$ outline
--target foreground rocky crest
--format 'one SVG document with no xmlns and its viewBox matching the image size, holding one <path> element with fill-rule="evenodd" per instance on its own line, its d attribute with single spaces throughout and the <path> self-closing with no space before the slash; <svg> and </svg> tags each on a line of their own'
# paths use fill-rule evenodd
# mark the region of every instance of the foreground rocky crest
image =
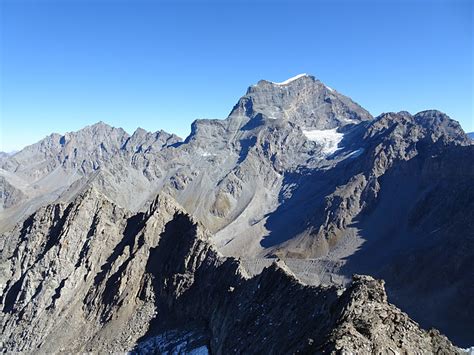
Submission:
<svg viewBox="0 0 474 355">
<path fill-rule="evenodd" d="M 458 353 L 457 349 L 436 331 L 427 332 L 388 302 L 382 283 L 367 276 L 355 276 L 352 285 L 346 290 L 330 287 L 303 285 L 280 260 L 256 276 L 249 276 L 236 259 L 223 257 L 211 246 L 209 233 L 200 225 L 192 220 L 172 199 L 162 196 L 156 198 L 146 213 L 131 214 L 115 205 L 93 189 L 89 189 L 68 205 L 50 205 L 41 209 L 2 241 L 1 340 L 5 351 L 48 352 L 118 351 L 146 349 L 160 351 L 160 347 L 150 347 L 154 339 L 177 329 L 199 333 L 197 340 L 186 343 L 184 351 L 207 349 L 213 353 L 245 352 L 249 353 L 328 352 L 352 351 L 357 352 L 399 352 Z"/>
</svg>

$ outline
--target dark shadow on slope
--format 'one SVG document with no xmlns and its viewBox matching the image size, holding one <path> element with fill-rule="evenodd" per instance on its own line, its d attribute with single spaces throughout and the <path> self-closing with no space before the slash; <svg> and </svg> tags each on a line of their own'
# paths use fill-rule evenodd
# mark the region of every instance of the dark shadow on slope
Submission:
<svg viewBox="0 0 474 355">
<path fill-rule="evenodd" d="M 380 190 L 376 207 L 354 218 L 354 225 L 365 242 L 359 250 L 348 258 L 342 272 L 348 277 L 355 273 L 372 275 L 385 280 L 389 300 L 426 328 L 435 327 L 460 346 L 470 346 L 474 341 L 474 301 L 472 297 L 474 293 L 474 267 L 472 263 L 474 256 L 474 173 L 474 147 L 450 147 L 439 156 L 423 153 L 409 161 L 399 162 L 380 179 Z"/>
<path fill-rule="evenodd" d="M 76 263 L 75 267 L 78 268 L 84 260 L 86 256 L 90 249 L 90 245 L 91 239 L 96 232 L 98 223 L 99 223 L 99 209 L 95 214 L 93 218 L 93 220 L 87 234 L 86 239 L 79 254 L 79 257 Z"/>
<path fill-rule="evenodd" d="M 26 273 L 24 273 L 9 289 L 5 297 L 4 305 L 3 310 L 4 313 L 12 313 L 17 311 L 14 306 L 16 302 L 18 296 L 21 290 L 21 287 L 26 275 Z"/>
<path fill-rule="evenodd" d="M 111 255 L 107 259 L 105 263 L 101 267 L 101 271 L 95 276 L 94 283 L 95 285 L 99 285 L 105 278 L 110 270 L 112 265 L 123 253 L 126 247 L 133 247 L 138 232 L 143 228 L 145 221 L 145 213 L 138 213 L 127 220 L 127 224 L 123 234 L 123 237 L 120 242 L 114 249 Z"/>
<path fill-rule="evenodd" d="M 306 171 L 294 173 L 286 173 L 283 182 L 290 189 L 293 184 L 297 186 L 295 190 L 290 192 L 283 190 L 279 196 L 279 206 L 273 213 L 269 214 L 264 227 L 269 231 L 269 235 L 262 239 L 261 246 L 265 248 L 269 248 L 285 242 L 290 239 L 306 230 L 310 224 L 317 227 L 323 223 L 323 211 L 325 203 L 325 196 L 333 192 L 337 184 L 338 172 L 332 171 Z M 292 196 L 288 198 L 283 195 L 288 192 Z"/>
<path fill-rule="evenodd" d="M 43 251 L 39 255 L 36 260 L 37 261 L 41 260 L 45 255 L 54 245 L 58 244 L 60 239 L 62 230 L 67 218 L 72 209 L 73 205 L 71 202 L 66 208 L 62 215 L 60 215 L 60 205 L 54 205 L 54 215 L 53 220 L 55 221 L 48 232 L 48 239 L 45 246 L 44 245 Z"/>
<path fill-rule="evenodd" d="M 256 117 L 251 118 L 245 125 L 240 128 L 240 130 L 245 131 L 250 131 L 255 129 L 264 125 L 265 121 L 263 115 L 260 113 L 254 116 Z"/>
<path fill-rule="evenodd" d="M 368 158 L 363 154 L 356 159 L 346 158 L 329 169 L 306 169 L 301 168 L 294 172 L 285 173 L 283 181 L 283 188 L 278 197 L 279 207 L 268 216 L 265 227 L 270 233 L 260 243 L 262 247 L 267 248 L 273 247 L 285 242 L 306 231 L 310 225 L 317 230 L 325 221 L 326 197 L 335 191 L 337 187 L 347 184 L 352 177 L 366 170 L 370 163 Z M 341 144 L 342 148 L 337 154 L 344 154 L 360 147 L 355 143 L 350 143 L 355 140 L 353 136 L 348 136 Z"/>
<path fill-rule="evenodd" d="M 133 252 L 125 261 L 123 261 L 115 272 L 111 273 L 114 264 L 124 252 L 125 248 L 129 247 L 129 250 L 138 249 L 144 245 L 144 238 L 141 232 L 146 222 L 146 214 L 141 212 L 127 219 L 127 224 L 124 230 L 123 237 L 115 247 L 111 254 L 106 261 L 101 267 L 101 271 L 94 277 L 94 285 L 97 286 L 105 282 L 105 288 L 102 297 L 102 304 L 109 306 L 115 303 L 116 297 L 119 293 L 118 290 L 120 278 L 122 274 L 134 256 Z M 107 321 L 111 316 L 113 311 L 113 307 L 103 307 L 103 311 L 101 315 L 102 321 Z M 85 297 L 83 301 L 85 305 L 93 302 L 94 292 L 90 291 Z"/>
<path fill-rule="evenodd" d="M 366 274 L 385 279 L 390 300 L 425 327 L 436 327 L 461 346 L 470 346 L 474 341 L 474 297 L 474 265 L 474 185 L 474 146 L 467 147 L 448 145 L 439 139 L 435 144 L 427 138 L 413 143 L 418 155 L 407 161 L 399 160 L 379 178 L 380 188 L 378 197 L 356 217 L 352 226 L 359 229 L 359 235 L 365 242 L 356 253 L 348 257 L 342 273 L 349 278 L 355 273 Z M 265 226 L 270 234 L 260 242 L 264 248 L 276 247 L 312 227 L 315 233 L 324 222 L 327 214 L 325 197 L 335 191 L 336 187 L 346 184 L 352 176 L 362 172 L 367 178 L 374 167 L 374 147 L 380 143 L 380 137 L 375 136 L 363 142 L 364 154 L 356 159 L 346 159 L 328 170 L 302 171 L 284 175 L 284 186 L 296 185 L 294 192 L 282 191 L 279 197 L 280 205 L 268 218 Z M 356 149 L 356 145 L 353 140 L 342 144 L 345 150 Z M 336 205 L 342 201 L 334 200 Z"/>
<path fill-rule="evenodd" d="M 160 237 L 159 245 L 150 249 L 148 260 L 145 269 L 144 288 L 151 287 L 155 296 L 155 305 L 157 312 L 157 316 L 151 321 L 147 333 L 137 342 L 141 342 L 151 337 L 164 332 L 169 329 L 173 329 L 174 323 L 172 315 L 173 309 L 175 285 L 173 283 L 173 275 L 185 274 L 185 259 L 195 240 L 197 231 L 197 225 L 190 220 L 189 216 L 177 211 L 172 220 L 167 223 L 163 232 Z M 145 289 L 142 289 L 140 297 L 145 299 Z M 194 327 L 192 319 L 188 319 L 190 327 Z"/>
<path fill-rule="evenodd" d="M 237 287 L 240 277 L 237 271 L 238 265 L 234 259 L 229 258 L 221 263 L 214 263 L 218 257 L 207 242 L 202 240 L 198 236 L 198 226 L 188 215 L 178 211 L 170 222 L 166 224 L 158 245 L 151 249 L 145 269 L 145 274 L 142 289 L 138 296 L 145 300 L 151 288 L 153 294 L 157 316 L 151 321 L 147 333 L 137 341 L 140 343 L 171 330 L 186 330 L 199 334 L 201 343 L 209 347 L 211 330 L 209 326 L 210 316 L 221 303 L 227 301 L 229 286 Z"/>
<path fill-rule="evenodd" d="M 257 139 L 258 138 L 254 136 L 252 137 L 240 140 L 240 148 L 239 157 L 237 163 L 238 164 L 242 163 L 247 157 L 251 148 L 255 146 Z"/>
<path fill-rule="evenodd" d="M 121 284 L 120 280 L 122 277 L 130 262 L 134 259 L 136 252 L 130 254 L 126 260 L 120 264 L 119 268 L 114 273 L 110 275 L 106 281 L 104 292 L 102 296 L 102 303 L 108 306 L 113 305 L 117 300 L 118 295 L 120 294 L 119 289 Z M 136 250 L 139 250 L 143 246 L 145 242 L 143 234 L 139 234 L 136 240 Z M 110 318 L 113 314 L 113 309 L 109 307 L 105 307 L 104 312 L 102 316 L 103 321 Z M 133 247 L 133 245 L 130 246 Z"/>
<path fill-rule="evenodd" d="M 188 139 L 189 136 L 188 136 L 185 141 L 177 142 L 169 145 L 169 147 L 175 148 L 179 148 L 179 147 L 188 143 L 187 139 Z"/>
<path fill-rule="evenodd" d="M 336 191 L 337 187 L 343 187 L 356 175 L 363 174 L 366 179 L 371 179 L 370 175 L 374 167 L 375 151 L 382 139 L 377 135 L 371 138 L 364 138 L 367 127 L 370 123 L 363 122 L 346 132 L 343 139 L 339 144 L 338 151 L 322 160 L 320 169 L 298 169 L 294 172 L 286 172 L 283 181 L 283 188 L 279 195 L 279 207 L 268 216 L 265 226 L 269 233 L 260 243 L 262 247 L 269 248 L 277 246 L 307 231 L 310 226 L 316 234 L 322 225 L 332 218 L 325 198 Z M 383 131 L 384 136 L 390 134 L 396 129 L 396 122 L 392 126 Z M 418 142 L 418 149 L 421 150 L 432 145 Z M 336 163 L 334 161 L 339 155 L 346 158 Z M 342 202 L 336 198 L 332 203 L 333 207 Z M 361 149 L 361 154 L 354 156 L 349 154 Z M 438 147 L 432 150 L 437 151 Z"/>
<path fill-rule="evenodd" d="M 333 314 L 338 313 L 333 309 L 338 303 L 336 289 L 319 289 L 302 285 L 289 274 L 275 266 L 266 269 L 259 275 L 246 279 L 237 271 L 238 263 L 231 258 L 217 262 L 217 256 L 205 241 L 197 239 L 197 226 L 185 214 L 177 213 L 171 221 L 167 223 L 156 248 L 152 248 L 147 262 L 145 279 L 141 297 L 146 297 L 145 288 L 151 287 L 155 296 L 157 316 L 151 323 L 148 332 L 136 342 L 143 343 L 170 330 L 196 329 L 207 336 L 205 340 L 211 351 L 218 353 L 227 353 L 229 349 L 239 349 L 238 344 L 244 344 L 240 349 L 244 352 L 253 352 L 248 346 L 271 341 L 274 347 L 271 352 L 285 352 L 286 348 L 298 347 L 303 339 L 310 337 L 321 343 L 333 325 Z M 288 334 L 292 334 L 297 323 L 312 325 L 304 328 L 296 328 L 302 335 L 298 338 L 288 338 Z M 278 324 L 278 328 L 266 327 L 262 330 L 262 324 Z M 301 301 L 288 306 L 288 299 Z M 274 339 L 270 335 L 278 332 Z"/>
</svg>

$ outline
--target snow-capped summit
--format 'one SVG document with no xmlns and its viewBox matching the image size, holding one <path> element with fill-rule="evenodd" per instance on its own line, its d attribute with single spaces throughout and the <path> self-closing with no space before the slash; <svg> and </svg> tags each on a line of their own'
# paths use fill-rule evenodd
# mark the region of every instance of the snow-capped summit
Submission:
<svg viewBox="0 0 474 355">
<path fill-rule="evenodd" d="M 231 116 L 241 117 L 246 116 L 252 118 L 259 114 L 268 119 L 291 121 L 301 127 L 310 127 L 314 129 L 332 129 L 350 124 L 355 124 L 372 119 L 371 114 L 349 98 L 330 88 L 313 76 L 303 73 L 279 83 L 266 80 L 261 80 L 256 84 L 249 87 L 245 96 L 242 97 L 232 111 Z"/>
<path fill-rule="evenodd" d="M 303 77 L 308 77 L 309 75 L 305 73 L 302 73 L 288 79 L 282 82 L 272 82 L 273 84 L 281 86 L 286 85 L 290 83 Z"/>
</svg>

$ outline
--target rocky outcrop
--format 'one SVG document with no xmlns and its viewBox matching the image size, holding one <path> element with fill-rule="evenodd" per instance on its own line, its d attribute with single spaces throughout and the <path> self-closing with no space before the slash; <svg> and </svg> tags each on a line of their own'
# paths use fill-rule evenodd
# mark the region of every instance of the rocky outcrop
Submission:
<svg viewBox="0 0 474 355">
<path fill-rule="evenodd" d="M 338 320 L 325 345 L 325 352 L 336 353 L 342 352 L 349 353 L 375 353 L 380 354 L 403 353 L 433 353 L 440 354 L 461 353 L 449 345 L 449 341 L 436 330 L 431 330 L 427 332 L 420 330 L 418 325 L 405 314 L 387 303 L 387 298 L 384 288 L 384 282 L 368 276 L 355 275 L 352 284 L 341 297 L 339 301 L 337 314 Z"/>
<path fill-rule="evenodd" d="M 11 184 L 2 176 L 0 176 L 0 211 L 7 208 L 11 207 L 21 202 L 26 196 L 22 191 Z"/>
<path fill-rule="evenodd" d="M 2 348 L 6 351 L 39 352 L 103 352 L 133 350 L 161 351 L 165 348 L 187 351 L 197 348 L 219 354 L 240 352 L 253 353 L 337 352 L 346 351 L 457 353 L 457 349 L 436 331 L 427 332 L 388 302 L 381 282 L 369 277 L 356 276 L 351 287 L 344 291 L 335 287 L 309 286 L 302 283 L 281 263 L 277 262 L 255 277 L 249 277 L 241 267 L 238 260 L 221 256 L 210 243 L 210 235 L 203 227 L 194 221 L 170 198 L 160 196 L 155 199 L 146 213 L 131 214 L 116 206 L 95 190 L 90 188 L 68 205 L 50 205 L 41 209 L 2 240 L 1 307 Z M 177 339 L 187 339 L 183 342 L 173 345 Z M 199 336 L 189 331 L 199 329 Z"/>
<path fill-rule="evenodd" d="M 64 349 L 85 351 L 88 345 L 99 350 L 105 346 L 109 349 L 124 349 L 130 329 L 138 333 L 146 331 L 147 320 L 153 317 L 152 313 L 147 312 L 146 305 L 138 303 L 136 298 L 140 285 L 140 280 L 133 281 L 135 277 L 141 277 L 146 265 L 150 248 L 157 244 L 164 225 L 173 217 L 177 207 L 167 199 L 158 198 L 147 213 L 132 215 L 110 202 L 93 188 L 83 193 L 73 202 L 67 205 L 50 205 L 41 209 L 16 228 L 7 238 L 2 237 L 2 272 L 1 276 L 2 338 L 4 348 L 18 351 L 35 350 L 49 352 Z M 113 324 L 113 333 L 118 345 L 113 341 L 106 324 Z M 103 345 L 104 336 L 108 343 Z"/>
</svg>

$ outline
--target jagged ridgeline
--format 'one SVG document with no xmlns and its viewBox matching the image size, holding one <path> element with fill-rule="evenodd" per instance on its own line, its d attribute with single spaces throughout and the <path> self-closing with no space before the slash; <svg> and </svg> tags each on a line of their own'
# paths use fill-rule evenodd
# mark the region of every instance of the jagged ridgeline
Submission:
<svg viewBox="0 0 474 355">
<path fill-rule="evenodd" d="M 428 328 L 436 327 L 459 347 L 474 345 L 474 266 L 474 146 L 457 122 L 437 111 L 387 113 L 375 118 L 353 101 L 308 75 L 301 75 L 280 84 L 262 80 L 249 88 L 225 120 L 195 120 L 190 135 L 184 140 L 162 131 L 151 133 L 139 128 L 133 135 L 101 123 L 65 135 L 53 134 L 13 155 L 0 154 L 0 256 L 1 344 L 4 351 L 44 352 L 131 351 L 140 352 L 249 353 L 341 352 L 370 353 L 460 353 L 443 334 Z"/>
</svg>

